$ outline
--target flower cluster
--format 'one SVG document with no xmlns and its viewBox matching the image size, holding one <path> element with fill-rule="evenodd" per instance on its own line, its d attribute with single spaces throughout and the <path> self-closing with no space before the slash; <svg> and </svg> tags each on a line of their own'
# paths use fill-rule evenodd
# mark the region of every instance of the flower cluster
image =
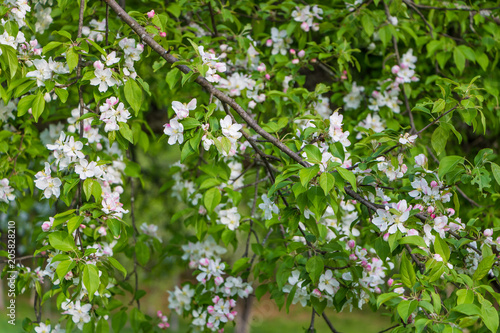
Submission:
<svg viewBox="0 0 500 333">
<path fill-rule="evenodd" d="M 298 7 L 292 12 L 292 16 L 296 22 L 301 22 L 301 29 L 307 32 L 311 29 L 314 31 L 319 31 L 319 24 L 312 21 L 316 18 L 321 21 L 322 19 L 321 15 L 323 14 L 323 10 L 316 5 L 312 6 L 307 5 L 302 8 Z"/>
</svg>

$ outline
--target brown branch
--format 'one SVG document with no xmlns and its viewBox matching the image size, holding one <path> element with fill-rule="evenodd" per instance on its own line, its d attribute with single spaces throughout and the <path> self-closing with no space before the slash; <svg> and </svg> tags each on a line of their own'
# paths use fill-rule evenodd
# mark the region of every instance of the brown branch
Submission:
<svg viewBox="0 0 500 333">
<path fill-rule="evenodd" d="M 236 111 L 236 112 L 254 131 L 272 143 L 291 158 L 303 166 L 307 167 L 310 165 L 302 159 L 300 155 L 293 151 L 274 136 L 262 129 L 252 117 L 237 103 L 230 97 L 216 88 L 209 82 L 204 77 L 198 76 L 195 81 L 197 83 L 201 86 L 210 94 L 212 94 L 222 102 L 227 104 Z M 178 59 L 172 55 L 151 37 L 142 26 L 123 10 L 115 0 L 104 0 L 109 4 L 110 8 L 116 12 L 118 16 L 122 20 L 127 24 L 139 35 L 143 42 L 149 46 L 169 63 L 172 64 L 176 63 Z M 186 74 L 192 71 L 187 65 L 178 65 L 177 68 L 182 72 Z"/>
</svg>

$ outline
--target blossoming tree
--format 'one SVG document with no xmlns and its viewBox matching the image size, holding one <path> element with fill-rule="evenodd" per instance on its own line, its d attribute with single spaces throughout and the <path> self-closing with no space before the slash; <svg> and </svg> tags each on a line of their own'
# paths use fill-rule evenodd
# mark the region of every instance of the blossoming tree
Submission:
<svg viewBox="0 0 500 333">
<path fill-rule="evenodd" d="M 252 300 L 268 295 L 283 312 L 296 303 L 311 310 L 311 322 L 303 325 L 309 333 L 315 331 L 315 318 L 325 320 L 332 333 L 338 331 L 324 310 L 349 311 L 357 307 L 391 314 L 391 332 L 497 332 L 500 295 L 499 269 L 500 229 L 499 105 L 500 7 L 494 1 L 380 0 L 283 1 L 186 1 L 4 0 L 0 5 L 0 207 L 2 214 L 3 277 L 15 270 L 17 294 L 34 292 L 34 314 L 22 324 L 26 332 L 119 332 L 127 325 L 137 332 L 161 331 L 169 327 L 168 317 L 174 312 L 186 318 L 195 332 L 220 332 L 235 324 L 238 332 L 246 332 Z M 149 314 L 139 306 L 147 294 L 140 288 L 145 266 L 165 271 L 175 263 L 192 274 L 168 292 L 169 307 Z M 164 204 L 157 218 L 139 223 L 157 199 Z M 59 311 L 59 319 L 48 319 L 41 310 L 41 303 L 52 303 Z M 17 234 L 7 233 L 7 221 L 16 221 Z"/>
</svg>

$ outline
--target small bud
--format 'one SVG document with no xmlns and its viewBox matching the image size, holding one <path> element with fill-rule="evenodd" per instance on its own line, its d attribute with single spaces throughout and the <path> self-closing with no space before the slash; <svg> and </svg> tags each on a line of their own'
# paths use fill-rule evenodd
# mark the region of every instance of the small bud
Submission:
<svg viewBox="0 0 500 333">
<path fill-rule="evenodd" d="M 147 13 L 148 18 L 153 18 L 155 14 L 155 12 L 156 11 L 152 10 L 148 12 Z"/>
<path fill-rule="evenodd" d="M 356 244 L 355 245 L 355 241 L 353 240 L 349 240 L 347 243 L 347 244 L 350 249 L 354 249 Z"/>
<path fill-rule="evenodd" d="M 487 237 L 491 237 L 493 234 L 493 230 L 491 229 L 485 229 L 483 232 L 484 236 Z"/>
</svg>

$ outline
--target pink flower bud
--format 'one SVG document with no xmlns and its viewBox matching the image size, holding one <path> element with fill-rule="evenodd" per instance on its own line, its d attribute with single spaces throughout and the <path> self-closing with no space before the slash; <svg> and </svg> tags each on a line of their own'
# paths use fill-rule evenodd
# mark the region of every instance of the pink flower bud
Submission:
<svg viewBox="0 0 500 333">
<path fill-rule="evenodd" d="M 200 258 L 199 264 L 203 266 L 208 266 L 209 264 L 209 259 L 207 258 L 202 258 L 201 260 Z"/>
<path fill-rule="evenodd" d="M 222 329 L 218 330 L 218 333 L 223 333 L 224 332 L 224 328 L 220 328 Z M 233 319 L 234 319 L 234 318 L 233 317 Z"/>
<path fill-rule="evenodd" d="M 379 287 L 375 287 L 375 293 L 380 294 L 381 293 L 381 289 Z"/>
<path fill-rule="evenodd" d="M 394 282 L 395 281 L 391 278 L 389 278 L 388 282 L 387 280 L 387 284 L 390 288 Z"/>
<path fill-rule="evenodd" d="M 433 188 L 438 186 L 438 184 L 436 181 L 432 181 L 430 185 L 431 185 L 432 189 Z"/>
<path fill-rule="evenodd" d="M 357 256 L 354 254 L 350 254 L 349 257 L 350 260 L 355 261 L 357 260 Z"/>
<path fill-rule="evenodd" d="M 310 27 L 308 23 L 307 22 L 303 22 L 301 25 L 301 27 L 304 31 L 308 32 L 310 29 Z"/>
<path fill-rule="evenodd" d="M 317 61 L 316 57 L 315 59 L 314 57 L 312 60 L 311 58 L 311 63 L 316 63 Z"/>
<path fill-rule="evenodd" d="M 350 249 L 354 249 L 356 244 L 355 245 L 355 241 L 353 240 L 349 240 L 347 243 L 347 244 Z"/>
<path fill-rule="evenodd" d="M 97 69 L 101 70 L 105 67 L 104 66 L 102 62 L 98 60 L 99 61 L 95 61 L 93 64 L 94 68 Z"/>
<path fill-rule="evenodd" d="M 219 296 L 215 296 L 212 300 L 214 304 L 219 302 L 220 298 Z"/>
<path fill-rule="evenodd" d="M 215 278 L 214 281 L 216 285 L 217 286 L 221 285 L 224 281 L 224 279 L 220 276 L 219 276 Z"/>
<path fill-rule="evenodd" d="M 437 216 L 435 214 L 431 214 L 431 218 L 435 219 L 434 218 Z"/>
<path fill-rule="evenodd" d="M 148 18 L 153 18 L 155 14 L 155 12 L 156 11 L 152 10 L 148 12 L 147 13 Z"/>
<path fill-rule="evenodd" d="M 157 312 L 157 316 L 160 317 L 162 317 L 163 316 L 162 311 L 158 310 Z"/>
<path fill-rule="evenodd" d="M 399 72 L 400 68 L 398 65 L 394 65 L 391 69 L 391 71 L 393 74 L 397 74 Z"/>
<path fill-rule="evenodd" d="M 79 227 L 82 229 L 85 229 L 86 227 L 86 225 L 82 224 L 81 223 Z"/>
<path fill-rule="evenodd" d="M 298 53 L 298 57 L 301 58 L 303 58 L 305 55 L 305 51 L 304 50 L 300 50 Z"/>
<path fill-rule="evenodd" d="M 410 229 L 408 232 L 408 236 L 418 236 L 419 234 L 417 230 L 415 229 Z"/>
<path fill-rule="evenodd" d="M 270 80 L 270 74 L 265 74 L 265 78 L 268 80 Z"/>
<path fill-rule="evenodd" d="M 493 234 L 493 230 L 491 229 L 485 229 L 483 232 L 484 236 L 487 237 L 491 237 Z"/>
<path fill-rule="evenodd" d="M 266 42 L 266 46 L 268 47 L 272 46 L 273 42 L 272 39 L 268 39 Z"/>
<path fill-rule="evenodd" d="M 209 322 L 206 324 L 209 329 L 210 327 L 210 329 L 214 327 L 214 323 Z"/>
<path fill-rule="evenodd" d="M 389 233 L 385 233 L 383 236 L 383 240 L 385 241 L 388 241 L 389 235 Z"/>
<path fill-rule="evenodd" d="M 211 314 L 215 312 L 213 311 L 215 311 L 213 306 L 208 306 L 207 309 L 208 313 Z"/>
<path fill-rule="evenodd" d="M 261 63 L 257 68 L 258 71 L 260 72 L 264 72 L 266 69 L 266 65 L 263 63 Z"/>
<path fill-rule="evenodd" d="M 291 49 L 289 50 L 290 54 L 295 55 L 296 53 L 297 52 L 293 49 Z"/>
<path fill-rule="evenodd" d="M 166 37 L 167 36 L 166 32 L 160 32 L 159 35 L 161 37 Z"/>
<path fill-rule="evenodd" d="M 448 213 L 451 217 L 452 216 L 455 214 L 455 210 L 452 208 L 448 208 Z"/>
<path fill-rule="evenodd" d="M 299 63 L 299 59 L 296 58 L 292 60 L 292 64 L 298 64 Z"/>
<path fill-rule="evenodd" d="M 52 223 L 48 222 L 44 222 L 42 225 L 42 230 L 45 232 L 49 231 L 52 226 Z"/>
<path fill-rule="evenodd" d="M 433 206 L 429 206 L 427 209 L 427 212 L 430 214 L 434 212 L 435 208 Z"/>
<path fill-rule="evenodd" d="M 416 204 L 414 207 L 414 208 L 419 210 L 422 211 L 424 210 L 424 206 L 420 204 Z"/>
</svg>

